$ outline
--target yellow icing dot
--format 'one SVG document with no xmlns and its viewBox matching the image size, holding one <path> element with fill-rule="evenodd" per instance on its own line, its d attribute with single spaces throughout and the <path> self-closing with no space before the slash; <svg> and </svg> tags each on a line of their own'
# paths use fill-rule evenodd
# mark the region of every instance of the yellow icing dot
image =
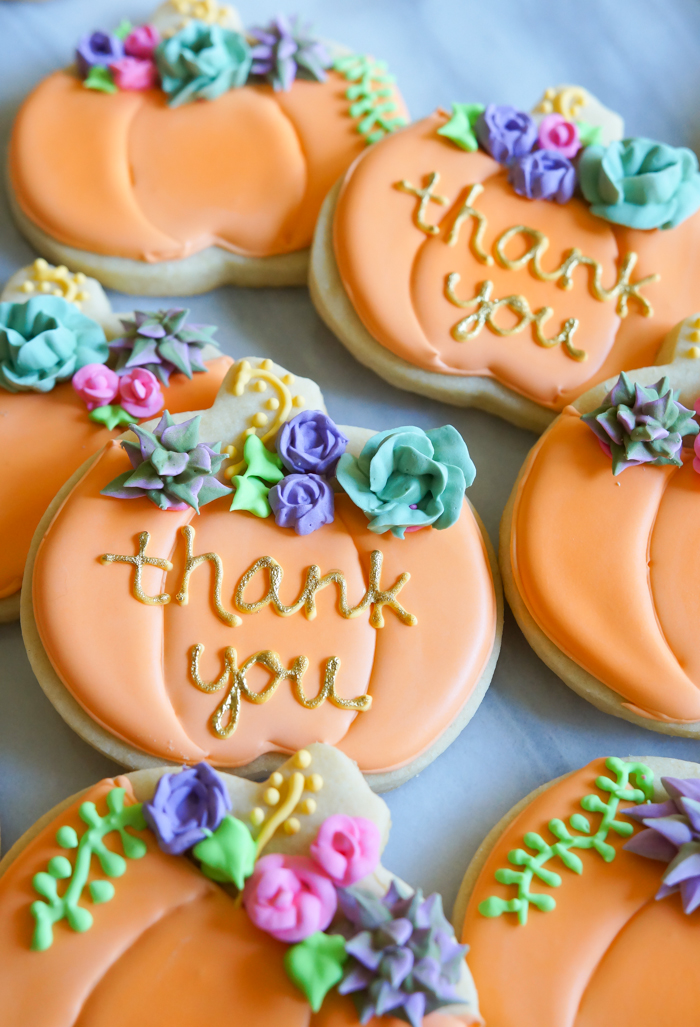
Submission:
<svg viewBox="0 0 700 1027">
<path fill-rule="evenodd" d="M 307 815 L 312 815 L 316 811 L 317 805 L 316 801 L 312 798 L 308 798 L 302 802 L 299 808 L 300 812 Z"/>
<path fill-rule="evenodd" d="M 270 776 L 269 781 L 269 785 L 273 787 L 278 789 L 282 784 L 284 779 L 282 773 L 276 771 Z"/>
<path fill-rule="evenodd" d="M 265 370 L 271 370 L 273 366 L 273 362 L 268 358 L 262 360 L 260 367 Z"/>
<path fill-rule="evenodd" d="M 288 372 L 282 379 L 283 383 L 289 386 L 293 384 L 295 380 L 294 375 Z"/>
<path fill-rule="evenodd" d="M 236 468 L 235 465 L 231 465 L 224 470 L 223 475 L 227 480 L 231 480 L 235 475 Z"/>
<path fill-rule="evenodd" d="M 264 380 L 260 379 L 254 383 L 253 388 L 259 392 L 263 392 L 267 390 L 267 384 Z"/>
<path fill-rule="evenodd" d="M 243 434 L 246 436 L 249 436 L 253 434 L 255 434 L 255 429 L 254 427 L 250 427 L 246 429 L 245 430 Z"/>
<path fill-rule="evenodd" d="M 699 316 L 695 318 L 695 320 L 691 322 L 690 327 L 695 328 L 700 328 L 700 316 Z"/>
<path fill-rule="evenodd" d="M 305 401 L 304 396 L 298 395 L 293 398 L 293 405 L 296 407 L 302 407 L 305 405 Z"/>
<path fill-rule="evenodd" d="M 21 290 L 26 293 L 31 293 L 35 291 L 35 286 L 31 281 L 27 280 L 22 283 Z"/>
<path fill-rule="evenodd" d="M 263 801 L 269 806 L 274 806 L 278 804 L 280 799 L 280 793 L 276 788 L 270 787 L 265 790 L 263 797 Z"/>
<path fill-rule="evenodd" d="M 258 412 L 251 418 L 251 422 L 254 427 L 263 427 L 267 424 L 268 420 L 268 416 L 262 412 Z"/>
<path fill-rule="evenodd" d="M 276 397 L 272 397 L 267 400 L 265 404 L 266 408 L 273 411 L 278 409 L 280 404 L 279 405 L 279 401 Z"/>
<path fill-rule="evenodd" d="M 265 817 L 265 813 L 261 807 L 256 807 L 252 809 L 250 815 L 250 819 L 254 826 L 259 826 L 263 821 Z"/>
<path fill-rule="evenodd" d="M 305 749 L 301 749 L 294 755 L 293 761 L 295 766 L 300 769 L 306 769 L 311 764 L 312 760 L 311 754 Z"/>
<path fill-rule="evenodd" d="M 696 343 L 700 341 L 700 331 L 696 330 L 688 332 L 688 341 Z"/>
<path fill-rule="evenodd" d="M 289 817 L 284 823 L 283 828 L 286 834 L 291 835 L 298 833 L 301 827 L 300 821 L 295 817 Z"/>
<path fill-rule="evenodd" d="M 322 776 L 317 773 L 313 773 L 306 778 L 306 789 L 313 792 L 319 792 L 323 787 L 324 782 Z"/>
<path fill-rule="evenodd" d="M 52 290 L 51 285 L 47 282 L 41 282 L 39 286 L 39 291 L 43 293 L 50 293 Z"/>
<path fill-rule="evenodd" d="M 232 445 L 225 446 L 222 451 L 224 453 L 231 459 L 235 458 L 238 452 L 236 446 Z"/>
<path fill-rule="evenodd" d="M 700 346 L 692 346 L 687 352 L 686 356 L 692 359 L 700 358 Z"/>
</svg>

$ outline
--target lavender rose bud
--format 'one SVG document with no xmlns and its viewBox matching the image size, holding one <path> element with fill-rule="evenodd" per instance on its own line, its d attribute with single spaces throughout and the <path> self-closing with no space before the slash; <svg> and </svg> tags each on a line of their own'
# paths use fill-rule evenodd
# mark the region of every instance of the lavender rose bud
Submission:
<svg viewBox="0 0 700 1027">
<path fill-rule="evenodd" d="M 475 129 L 477 137 L 482 147 L 500 163 L 507 164 L 517 157 L 521 157 L 530 152 L 538 139 L 538 129 L 533 117 L 508 105 L 489 104 L 476 122 Z"/>
<path fill-rule="evenodd" d="M 333 474 L 339 458 L 345 451 L 348 439 L 328 416 L 320 411 L 309 410 L 302 412 L 282 426 L 278 433 L 276 442 L 278 454 L 287 469 L 301 474 L 308 473 L 326 475 Z"/>
<path fill-rule="evenodd" d="M 216 830 L 231 807 L 231 801 L 227 790 L 221 778 L 207 763 L 203 762 L 194 767 L 186 768 L 179 772 L 162 776 L 151 801 L 143 803 L 143 812 L 148 825 L 156 836 L 160 848 L 170 855 L 180 855 Z"/>
<path fill-rule="evenodd" d="M 334 492 L 325 479 L 315 474 L 293 474 L 286 477 L 269 491 L 268 500 L 277 524 L 282 527 L 293 527 L 298 535 L 307 535 L 334 520 Z"/>
<path fill-rule="evenodd" d="M 554 150 L 539 150 L 527 154 L 513 161 L 508 174 L 509 181 L 517 194 L 532 199 L 554 200 L 561 204 L 567 203 L 572 197 L 576 183 L 576 171 L 570 160 Z"/>
<path fill-rule="evenodd" d="M 99 31 L 82 36 L 76 49 L 76 59 L 80 73 L 83 78 L 87 77 L 91 68 L 97 65 L 106 67 L 124 58 L 124 44 L 116 35 Z"/>
</svg>

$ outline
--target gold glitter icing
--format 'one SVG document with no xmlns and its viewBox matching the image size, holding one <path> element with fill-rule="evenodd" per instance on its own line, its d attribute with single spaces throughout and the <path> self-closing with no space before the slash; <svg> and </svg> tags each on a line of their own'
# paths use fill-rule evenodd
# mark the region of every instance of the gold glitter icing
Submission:
<svg viewBox="0 0 700 1027">
<path fill-rule="evenodd" d="M 450 201 L 447 197 L 433 192 L 433 187 L 437 185 L 440 175 L 436 170 L 427 175 L 426 184 L 423 188 L 414 187 L 406 179 L 395 183 L 395 188 L 415 197 L 419 200 L 414 216 L 414 225 L 428 235 L 436 235 L 440 230 L 439 226 L 428 223 L 425 219 L 427 208 L 431 201 L 443 206 L 449 205 Z"/>
<path fill-rule="evenodd" d="M 186 562 L 179 590 L 175 597 L 176 601 L 181 605 L 187 605 L 189 597 L 188 593 L 190 578 L 194 569 L 203 563 L 208 561 L 212 563 L 214 568 L 214 580 L 212 584 L 212 596 L 217 615 L 225 623 L 235 627 L 242 623 L 241 618 L 225 609 L 222 602 L 221 593 L 224 572 L 222 559 L 217 553 L 211 552 L 194 556 L 193 549 L 195 530 L 192 526 L 188 525 L 181 528 L 181 532 L 185 540 L 186 548 Z"/>
<path fill-rule="evenodd" d="M 132 584 L 132 594 L 139 601 L 147 605 L 164 605 L 170 602 L 170 596 L 167 592 L 156 596 L 149 596 L 142 589 L 142 575 L 144 566 L 155 566 L 166 572 L 172 570 L 173 565 L 169 560 L 153 557 L 149 557 L 145 555 L 150 538 L 149 532 L 145 531 L 138 535 L 138 552 L 134 556 L 114 554 L 104 554 L 99 557 L 100 562 L 104 564 L 115 563 L 131 564 L 134 568 L 134 574 Z"/>
<path fill-rule="evenodd" d="M 331 657 L 326 663 L 323 684 L 316 697 L 309 699 L 304 693 L 303 678 L 309 666 L 309 659 L 304 656 L 295 657 L 290 668 L 285 668 L 277 653 L 267 650 L 259 651 L 251 656 L 238 667 L 237 652 L 233 647 L 227 647 L 224 652 L 224 668 L 220 676 L 214 681 L 204 681 L 200 675 L 199 664 L 204 648 L 203 644 L 196 644 L 190 651 L 190 675 L 195 687 L 206 693 L 215 693 L 228 686 L 227 694 L 212 715 L 210 723 L 213 732 L 220 740 L 230 737 L 236 729 L 240 717 L 241 697 L 260 706 L 272 698 L 283 680 L 291 680 L 294 698 L 306 709 L 315 710 L 327 700 L 339 708 L 359 712 L 367 711 L 371 707 L 372 697 L 365 694 L 346 700 L 335 692 L 335 683 L 341 662 L 338 657 Z M 252 691 L 247 685 L 246 674 L 256 664 L 265 667 L 273 677 L 270 683 L 259 692 Z"/>
</svg>

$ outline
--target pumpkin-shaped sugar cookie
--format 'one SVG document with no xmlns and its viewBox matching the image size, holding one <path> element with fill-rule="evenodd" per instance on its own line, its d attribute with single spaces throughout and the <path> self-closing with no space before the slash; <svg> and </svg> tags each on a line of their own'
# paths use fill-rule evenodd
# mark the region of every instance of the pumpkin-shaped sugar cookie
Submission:
<svg viewBox="0 0 700 1027">
<path fill-rule="evenodd" d="M 104 780 L 52 810 L 10 850 L 0 865 L 0 976 L 3 1024 L 7 1027 L 77 1023 L 89 1027 L 119 1022 L 139 1027 L 226 1027 L 232 1023 L 270 1027 L 402 1027 L 464 1027 L 483 1023 L 463 946 L 457 943 L 438 894 L 425 897 L 394 876 L 379 863 L 390 829 L 389 812 L 383 801 L 371 793 L 352 761 L 329 746 L 313 745 L 297 753 L 261 785 L 216 772 L 205 763 L 170 774 L 165 766 Z"/>
<path fill-rule="evenodd" d="M 498 1027 L 654 1027 L 664 1024 L 692 1027 L 700 1020 L 696 968 L 700 952 L 699 914 L 700 876 L 697 865 L 697 808 L 700 797 L 700 765 L 661 757 L 598 759 L 578 771 L 541 787 L 523 800 L 498 823 L 477 852 L 462 885 L 454 916 L 456 933 L 469 947 L 469 961 L 485 1022 Z"/>
<path fill-rule="evenodd" d="M 98 281 L 39 260 L 13 275 L 0 296 L 0 416 L 2 443 L 0 454 L 4 498 L 0 508 L 0 622 L 19 617 L 19 592 L 29 547 L 40 518 L 59 489 L 87 459 L 124 430 L 124 425 L 150 419 L 163 406 L 174 412 L 211 405 L 231 361 L 215 345 L 213 326 L 188 324 L 186 309 L 138 312 L 134 315 L 115 315 Z"/>
<path fill-rule="evenodd" d="M 211 409 L 197 415 L 164 416 L 107 445 L 56 499 L 36 533 L 23 591 L 23 632 L 39 682 L 65 718 L 86 739 L 127 766 L 140 768 L 164 761 L 195 763 L 202 759 L 249 774 L 275 766 L 283 754 L 317 740 L 335 744 L 353 758 L 378 790 L 395 786 L 434 759 L 472 717 L 488 686 L 498 653 L 501 630 L 500 587 L 485 534 L 464 493 L 476 473 L 463 439 L 451 425 L 427 431 L 411 426 L 378 433 L 338 426 L 327 416 L 319 386 L 265 360 L 250 358 L 232 366 Z"/>
<path fill-rule="evenodd" d="M 600 709 L 656 731 L 700 738 L 700 665 L 697 658 L 698 584 L 700 577 L 695 537 L 700 511 L 697 404 L 700 397 L 697 315 L 674 329 L 661 351 L 668 364 L 646 368 L 595 387 L 562 412 L 531 452 L 516 483 L 501 524 L 501 562 L 508 599 L 522 629 L 536 652 L 569 686 Z"/>
<path fill-rule="evenodd" d="M 309 246 L 320 207 L 330 187 L 367 145 L 406 123 L 405 108 L 384 62 L 319 41 L 300 20 L 279 14 L 269 25 L 244 31 L 233 8 L 216 0 L 167 0 L 144 26 L 124 22 L 113 31 L 88 32 L 77 42 L 75 66 L 51 74 L 28 96 L 17 117 L 11 138 L 9 188 L 12 208 L 19 228 L 41 255 L 91 275 L 112 288 L 142 295 L 189 295 L 229 283 L 248 286 L 306 284 Z"/>
<path fill-rule="evenodd" d="M 502 105 L 454 104 L 451 115 L 441 109 L 367 151 L 356 161 L 326 201 L 316 232 L 310 286 L 319 314 L 358 360 L 395 385 L 458 405 L 477 405 L 522 426 L 541 431 L 564 406 L 593 385 L 621 371 L 653 364 L 664 335 L 694 305 L 700 249 L 700 174 L 694 153 L 642 138 L 623 139 L 623 121 L 579 87 L 562 87 L 548 91 L 532 115 Z"/>
</svg>

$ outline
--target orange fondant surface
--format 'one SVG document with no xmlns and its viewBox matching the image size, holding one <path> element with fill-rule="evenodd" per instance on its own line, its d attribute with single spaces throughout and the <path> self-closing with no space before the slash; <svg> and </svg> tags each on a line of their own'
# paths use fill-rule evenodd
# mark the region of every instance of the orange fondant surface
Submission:
<svg viewBox="0 0 700 1027">
<path fill-rule="evenodd" d="M 102 498 L 98 491 L 129 465 L 118 443 L 112 443 L 74 490 L 54 520 L 39 549 L 34 574 L 35 613 L 43 643 L 56 670 L 73 695 L 97 721 L 138 748 L 172 760 L 196 761 L 206 757 L 223 766 L 241 766 L 270 750 L 293 751 L 315 740 L 337 744 L 369 773 L 399 767 L 429 748 L 459 712 L 483 672 L 494 642 L 496 623 L 494 588 L 480 531 L 467 503 L 457 524 L 443 531 L 425 529 L 400 540 L 368 532 L 365 517 L 344 495 L 337 495 L 335 521 L 305 538 L 247 513 L 231 513 L 226 498 L 204 507 L 199 518 L 191 512 L 163 512 L 145 499 L 126 501 Z M 302 612 L 282 618 L 269 606 L 254 614 L 243 614 L 241 627 L 229 627 L 216 616 L 212 600 L 212 568 L 209 562 L 192 573 L 188 605 L 146 606 L 131 595 L 132 570 L 127 564 L 100 564 L 101 553 L 135 554 L 135 540 L 144 529 L 152 534 L 147 553 L 172 560 L 175 569 L 167 575 L 152 566 L 144 570 L 144 589 L 151 595 L 177 592 L 185 554 L 179 528 L 189 523 L 196 529 L 194 553 L 218 552 L 224 562 L 223 603 L 230 610 L 237 580 L 261 556 L 272 556 L 285 570 L 280 597 L 287 604 L 296 598 L 312 562 L 324 573 L 337 568 L 346 575 L 349 603 L 359 603 L 368 580 L 370 553 L 377 548 L 383 552 L 382 588 L 390 587 L 405 570 L 412 576 L 397 598 L 419 621 L 407 627 L 385 606 L 383 629 L 370 627 L 368 611 L 350 620 L 339 616 L 334 585 L 317 594 L 317 618 L 308 621 Z M 238 728 L 226 741 L 215 737 L 208 721 L 226 693 L 204 694 L 193 685 L 189 673 L 191 647 L 204 644 L 200 673 L 206 681 L 220 677 L 224 648 L 235 646 L 239 664 L 262 649 L 277 652 L 286 668 L 301 654 L 311 661 L 303 683 L 308 699 L 318 694 L 327 660 L 336 655 L 341 660 L 335 691 L 347 699 L 369 691 L 373 708 L 358 715 L 326 703 L 311 711 L 298 704 L 287 681 L 264 706 L 243 701 Z M 256 601 L 267 591 L 267 576 L 260 574 L 249 584 L 244 600 Z M 248 686 L 259 691 L 271 677 L 256 666 L 248 672 Z"/>
<path fill-rule="evenodd" d="M 665 334 L 692 308 L 696 298 L 695 266 L 700 254 L 700 213 L 673 230 L 644 232 L 620 228 L 592 215 L 584 202 L 576 198 L 565 205 L 519 197 L 507 182 L 507 172 L 484 152 L 466 153 L 435 132 L 448 119 L 439 111 L 368 150 L 349 170 L 338 202 L 334 225 L 335 252 L 343 283 L 361 320 L 379 343 L 414 366 L 446 375 L 487 375 L 543 405 L 558 410 L 595 383 L 626 369 L 652 364 Z M 482 244 L 489 255 L 499 234 L 520 224 L 543 232 L 550 242 L 541 264 L 545 271 L 555 270 L 574 247 L 603 266 L 602 285 L 609 290 L 616 282 L 619 262 L 629 250 L 639 254 L 632 282 L 657 272 L 662 279 L 641 289 L 655 311 L 653 317 L 643 317 L 639 303 L 630 299 L 628 317 L 621 319 L 616 312 L 616 301 L 599 302 L 589 289 L 590 269 L 580 265 L 573 273 L 573 288 L 564 291 L 556 282 L 540 282 L 528 265 L 516 271 L 478 261 L 469 244 L 477 220 L 469 218 L 463 223 L 456 245 L 447 245 L 448 234 L 472 184 L 483 182 L 485 189 L 471 204 L 489 219 Z M 499 337 L 486 326 L 475 338 L 459 342 L 451 336 L 452 327 L 475 309 L 462 310 L 445 298 L 445 280 L 452 271 L 462 276 L 456 291 L 460 300 L 474 299 L 485 279 L 493 282 L 492 300 L 516 294 L 525 296 L 532 311 L 548 306 L 554 312 L 542 327 L 545 338 L 556 335 L 570 316 L 581 321 L 571 343 L 589 354 L 584 362 L 573 360 L 562 347 L 544 348 L 535 342 L 532 326 L 513 336 Z M 401 179 L 422 188 L 433 171 L 441 175 L 433 190 L 450 201 L 444 207 L 430 201 L 425 211 L 426 222 L 440 226 L 440 233 L 428 236 L 413 223 L 418 200 L 394 187 Z M 506 246 L 507 259 L 518 259 L 533 242 L 521 235 Z M 516 322 L 515 315 L 502 308 L 495 316 L 497 326 L 510 329 Z"/>
<path fill-rule="evenodd" d="M 508 851 L 523 847 L 523 836 L 530 830 L 550 839 L 547 825 L 553 817 L 567 821 L 574 812 L 581 813 L 580 798 L 594 792 L 597 775 L 610 776 L 601 758 L 560 782 L 535 799 L 508 827 L 493 848 L 477 880 L 465 917 L 462 939 L 470 945 L 469 962 L 478 992 L 481 1010 L 488 1027 L 662 1027 L 695 1027 L 700 1020 L 700 996 L 697 989 L 697 966 L 700 955 L 700 913 L 684 915 L 678 894 L 655 903 L 664 864 L 623 851 L 624 840 L 610 832 L 607 841 L 617 849 L 614 861 L 607 863 L 594 851 L 576 850 L 584 865 L 580 878 L 556 860 L 546 864 L 563 878 L 560 888 L 548 888 L 535 878 L 532 889 L 555 897 L 556 909 L 543 913 L 531 906 L 526 926 L 519 924 L 514 913 L 490 919 L 479 914 L 478 904 L 492 895 L 512 899 L 517 888 L 496 883 L 495 870 L 509 866 Z M 599 814 L 588 814 L 597 827 Z"/>
<path fill-rule="evenodd" d="M 12 394 L 0 388 L 0 413 L 3 445 L 0 449 L 0 475 L 6 500 L 0 507 L 0 598 L 11 595 L 21 587 L 24 566 L 34 532 L 47 507 L 60 488 L 85 460 L 125 429 L 119 428 L 112 432 L 89 420 L 85 404 L 67 381 L 47 393 L 25 392 Z M 167 407 L 172 413 L 211 406 L 232 359 L 222 356 L 207 362 L 208 373 L 196 373 L 191 380 L 179 373 L 172 375 L 169 386 L 163 390 Z"/>
<path fill-rule="evenodd" d="M 700 525 L 700 478 L 693 469 L 691 454 L 685 453 L 683 468 L 646 466 L 630 468 L 613 477 L 610 460 L 574 408 L 567 408 L 530 454 L 519 486 L 513 517 L 511 559 L 518 590 L 533 618 L 553 643 L 577 663 L 623 697 L 634 711 L 651 718 L 690 721 L 700 720 L 700 663 L 696 642 L 700 610 Z"/>
<path fill-rule="evenodd" d="M 86 826 L 77 813 L 82 801 L 94 801 L 100 814 L 106 813 L 105 795 L 116 784 L 124 787 L 133 802 L 133 793 L 128 778 L 102 781 L 40 832 L 0 878 L 0 988 L 3 1027 L 190 1027 L 228 1027 L 232 1024 L 260 1027 L 359 1027 L 352 1000 L 332 994 L 317 1015 L 313 1015 L 302 995 L 287 978 L 282 961 L 287 947 L 253 926 L 246 914 L 223 889 L 207 879 L 189 859 L 163 854 L 150 831 L 139 832 L 149 846 L 146 857 L 127 861 L 126 873 L 115 881 L 115 897 L 104 905 L 92 906 L 86 889 L 82 902 L 94 915 L 93 927 L 85 934 L 74 933 L 63 920 L 54 927 L 54 944 L 43 953 L 29 950 L 34 921 L 29 908 L 38 897 L 31 884 L 34 873 L 45 871 L 50 858 L 67 854 L 55 844 L 56 829 L 68 823 L 81 835 Z M 424 1021 L 425 1027 L 461 1027 L 463 1020 L 434 1013 Z M 370 1027 L 400 1027 L 401 1021 L 389 1017 L 372 1020 Z M 105 879 L 94 857 L 91 878 Z M 113 835 L 106 836 L 107 847 L 122 852 Z"/>
<path fill-rule="evenodd" d="M 59 241 L 90 252 L 156 262 L 182 258 L 212 245 L 245 255 L 262 256 L 291 252 L 309 246 L 320 206 L 331 185 L 366 145 L 349 114 L 348 81 L 331 71 L 324 83 L 296 81 L 289 93 L 277 93 L 269 86 L 249 86 L 229 91 L 217 99 L 170 109 L 161 90 L 99 94 L 87 89 L 70 71 L 59 71 L 42 82 L 26 100 L 17 117 L 11 144 L 11 183 L 21 209 L 37 226 Z M 397 95 L 399 111 L 405 110 Z"/>
</svg>

